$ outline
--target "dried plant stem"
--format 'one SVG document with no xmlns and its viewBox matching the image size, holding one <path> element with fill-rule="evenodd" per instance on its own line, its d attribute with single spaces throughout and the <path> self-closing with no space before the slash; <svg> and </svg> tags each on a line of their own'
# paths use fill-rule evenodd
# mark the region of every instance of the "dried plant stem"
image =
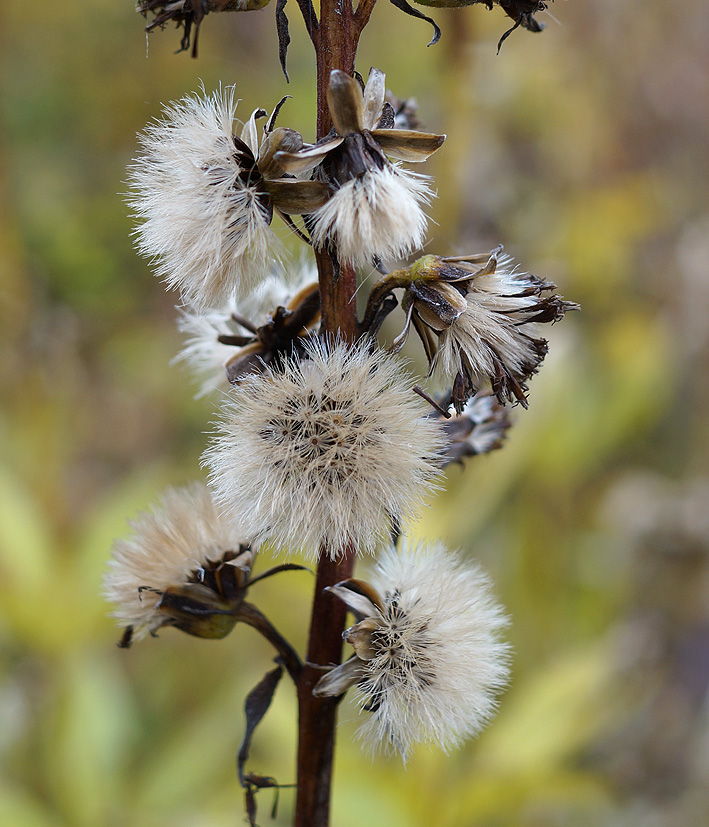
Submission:
<svg viewBox="0 0 709 827">
<path fill-rule="evenodd" d="M 318 566 L 307 657 L 298 685 L 299 719 L 298 740 L 298 788 L 294 825 L 298 827 L 327 827 L 329 820 L 331 784 L 338 699 L 313 697 L 312 690 L 322 673 L 310 664 L 334 665 L 339 663 L 342 655 L 342 636 L 346 613 L 345 606 L 323 589 L 353 575 L 355 548 L 345 548 L 337 561 L 323 553 Z M 332 125 L 326 96 L 331 70 L 338 69 L 352 75 L 359 36 L 365 20 L 357 19 L 351 0 L 321 0 L 319 25 L 312 32 L 317 62 L 317 138 L 327 135 Z M 357 339 L 358 327 L 355 297 L 356 279 L 353 267 L 341 263 L 338 272 L 328 251 L 316 252 L 319 276 L 322 314 L 322 332 L 350 341 Z M 376 0 L 368 0 L 367 19 Z"/>
<path fill-rule="evenodd" d="M 294 827 L 327 827 L 329 822 L 330 792 L 334 752 L 335 730 L 338 698 L 313 698 L 312 689 L 323 673 L 310 664 L 339 664 L 342 651 L 342 636 L 346 612 L 344 605 L 323 589 L 351 576 L 354 566 L 354 549 L 338 561 L 333 561 L 324 555 L 318 567 L 307 658 L 298 685 L 299 717 L 298 744 L 298 789 Z"/>
</svg>

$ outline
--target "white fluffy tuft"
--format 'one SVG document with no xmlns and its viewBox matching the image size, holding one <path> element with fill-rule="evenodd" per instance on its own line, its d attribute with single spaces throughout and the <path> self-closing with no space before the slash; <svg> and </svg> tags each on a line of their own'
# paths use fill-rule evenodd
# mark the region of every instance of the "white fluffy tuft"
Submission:
<svg viewBox="0 0 709 827">
<path fill-rule="evenodd" d="M 360 552 L 371 552 L 387 536 L 389 519 L 411 515 L 434 486 L 438 457 L 444 437 L 439 425 L 426 417 L 400 361 L 378 350 L 371 354 L 366 347 L 312 343 L 309 358 L 302 362 L 289 361 L 283 371 L 247 376 L 227 399 L 219 434 L 205 455 L 216 500 L 254 542 L 268 541 L 280 549 L 301 550 L 315 558 L 323 548 L 335 559 L 351 543 Z"/>
<path fill-rule="evenodd" d="M 346 183 L 321 207 L 314 213 L 313 242 L 316 247 L 322 247 L 329 239 L 333 241 L 342 259 L 359 266 L 370 264 L 374 256 L 386 261 L 402 258 L 423 245 L 428 221 L 420 205 L 430 203 L 432 196 L 427 177 L 390 164 L 382 170 L 367 173 Z"/>
<path fill-rule="evenodd" d="M 142 152 L 129 169 L 130 203 L 140 223 L 136 230 L 137 248 L 141 254 L 154 260 L 157 274 L 172 288 L 178 288 L 184 301 L 199 307 L 214 306 L 226 301 L 234 290 L 242 296 L 255 286 L 272 252 L 275 236 L 269 226 L 269 216 L 259 201 L 256 187 L 243 182 L 239 177 L 243 171 L 235 155 L 232 128 L 236 106 L 234 88 L 205 96 L 186 97 L 165 107 L 163 119 L 150 124 L 140 137 Z"/>
</svg>

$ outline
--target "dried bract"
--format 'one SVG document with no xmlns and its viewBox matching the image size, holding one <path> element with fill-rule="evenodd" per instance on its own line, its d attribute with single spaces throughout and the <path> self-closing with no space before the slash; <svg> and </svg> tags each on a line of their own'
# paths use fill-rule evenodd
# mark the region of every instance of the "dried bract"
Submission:
<svg viewBox="0 0 709 827">
<path fill-rule="evenodd" d="M 508 679 L 508 646 L 499 639 L 507 619 L 490 592 L 488 580 L 478 567 L 446 549 L 442 544 L 417 545 L 408 542 L 402 550 L 391 548 L 380 557 L 371 585 L 357 580 L 344 581 L 329 589 L 349 607 L 359 621 L 342 635 L 356 652 L 351 659 L 327 673 L 315 686 L 315 696 L 337 696 L 356 684 L 360 691 L 362 709 L 371 715 L 358 733 L 370 750 L 395 748 L 405 759 L 414 743 L 435 740 L 445 751 L 479 732 L 492 716 L 496 707 L 496 696 Z"/>
<path fill-rule="evenodd" d="M 366 345 L 327 344 L 319 341 L 308 344 L 305 360 L 288 360 L 282 369 L 247 375 L 227 400 L 219 427 L 221 432 L 205 455 L 216 500 L 255 542 L 268 541 L 278 549 L 301 550 L 313 557 L 324 551 L 334 558 L 350 547 L 370 553 L 387 534 L 387 524 L 414 513 L 432 488 L 443 438 L 439 425 L 426 417 L 400 361 L 378 350 L 371 352 Z"/>
</svg>

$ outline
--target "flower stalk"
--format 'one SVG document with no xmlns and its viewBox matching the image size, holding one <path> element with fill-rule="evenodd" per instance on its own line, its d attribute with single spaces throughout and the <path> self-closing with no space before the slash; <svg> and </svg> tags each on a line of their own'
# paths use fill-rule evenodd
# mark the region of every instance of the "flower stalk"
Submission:
<svg viewBox="0 0 709 827">
<path fill-rule="evenodd" d="M 298 684 L 298 719 L 297 792 L 294 827 L 328 827 L 338 698 L 315 698 L 312 691 L 322 674 L 311 664 L 340 663 L 343 648 L 342 633 L 345 627 L 346 608 L 325 589 L 353 575 L 356 548 L 342 548 L 342 556 L 333 560 L 328 554 L 321 554 L 316 577 L 306 662 Z M 358 21 L 351 0 L 321 0 L 319 23 L 313 37 L 317 66 L 317 138 L 323 138 L 333 126 L 327 100 L 327 91 L 332 70 L 340 70 L 353 75 L 358 41 L 363 27 L 362 17 L 370 14 L 376 0 L 365 0 Z M 329 250 L 316 250 L 321 302 L 321 330 L 327 336 L 336 336 L 351 343 L 358 337 L 355 266 L 346 262 L 335 264 Z"/>
</svg>

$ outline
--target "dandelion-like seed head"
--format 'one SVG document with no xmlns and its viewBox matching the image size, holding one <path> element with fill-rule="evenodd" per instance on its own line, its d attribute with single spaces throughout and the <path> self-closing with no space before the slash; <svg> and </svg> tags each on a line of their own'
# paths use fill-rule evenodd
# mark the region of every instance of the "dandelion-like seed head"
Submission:
<svg viewBox="0 0 709 827">
<path fill-rule="evenodd" d="M 350 685 L 358 685 L 362 709 L 370 714 L 358 734 L 371 751 L 394 748 L 406 757 L 415 742 L 435 741 L 445 750 L 478 733 L 496 710 L 496 696 L 508 679 L 509 647 L 499 639 L 501 630 L 506 624 L 505 614 L 492 596 L 487 578 L 479 568 L 446 549 L 442 544 L 421 545 L 407 544 L 400 550 L 390 548 L 380 558 L 370 585 L 348 580 L 330 589 L 362 619 L 344 633 L 344 638 L 355 647 L 355 657 L 328 673 L 315 688 L 315 695 L 339 694 Z"/>
<path fill-rule="evenodd" d="M 281 371 L 271 370 L 261 375 L 246 375 L 225 406 L 219 434 L 205 456 L 217 502 L 257 542 L 266 540 L 281 548 L 317 555 L 322 548 L 335 558 L 351 545 L 361 552 L 371 552 L 387 533 L 389 521 L 412 515 L 432 488 L 442 444 L 442 429 L 425 415 L 399 360 L 361 344 L 356 346 L 318 341 L 309 345 L 304 360 L 288 360 Z"/>
<path fill-rule="evenodd" d="M 133 639 L 140 639 L 167 624 L 204 637 L 218 637 L 232 627 L 223 618 L 238 595 L 238 588 L 248 580 L 252 556 L 231 524 L 221 518 L 215 508 L 208 487 L 196 482 L 188 488 L 168 489 L 152 510 L 131 522 L 133 533 L 130 537 L 116 541 L 104 584 L 106 598 L 117 606 L 113 614 L 121 626 L 132 630 Z M 202 604 L 203 624 L 181 623 L 181 607 L 196 600 Z M 218 622 L 210 622 L 208 607 Z"/>
<path fill-rule="evenodd" d="M 236 105 L 234 87 L 208 95 L 189 96 L 165 107 L 164 118 L 148 126 L 140 137 L 142 152 L 129 169 L 130 202 L 140 223 L 136 232 L 139 253 L 154 260 L 157 274 L 172 288 L 177 288 L 186 302 L 203 308 L 226 302 L 233 291 L 243 294 L 253 287 L 267 262 L 274 237 L 269 227 L 272 214 L 267 195 L 263 192 L 253 158 L 237 151 L 232 134 Z"/>
</svg>

